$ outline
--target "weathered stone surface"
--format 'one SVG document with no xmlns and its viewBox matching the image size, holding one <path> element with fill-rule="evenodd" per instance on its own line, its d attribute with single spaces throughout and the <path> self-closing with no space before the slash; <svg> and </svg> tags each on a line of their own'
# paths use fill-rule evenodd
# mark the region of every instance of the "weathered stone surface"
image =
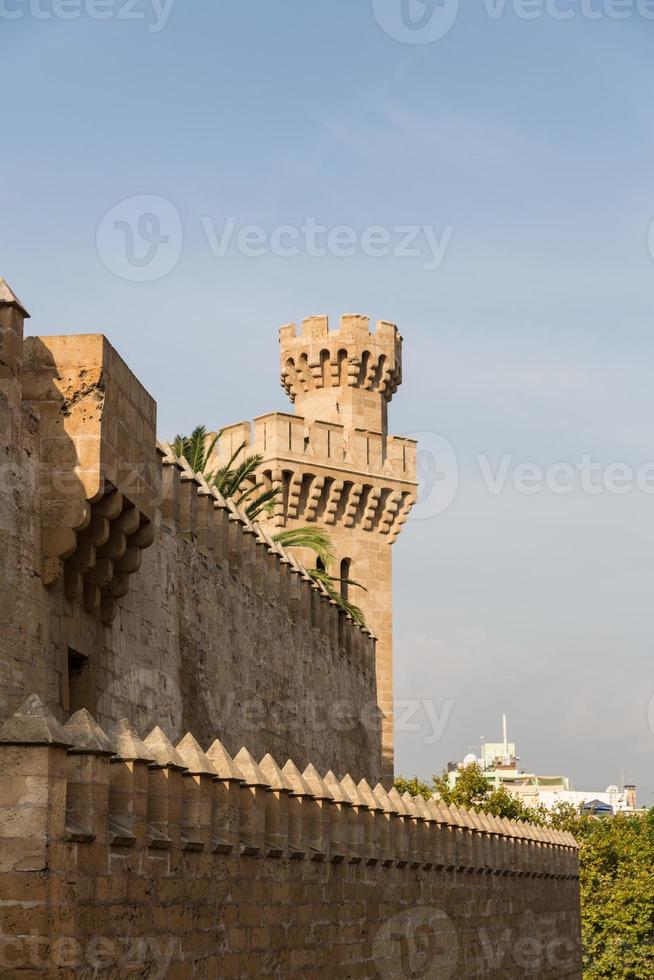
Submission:
<svg viewBox="0 0 654 980">
<path fill-rule="evenodd" d="M 76 752 L 113 755 L 115 751 L 111 741 L 86 709 L 82 708 L 73 714 L 63 727 L 72 744 L 72 748 Z"/>
<path fill-rule="evenodd" d="M 72 744 L 72 739 L 62 726 L 55 718 L 38 695 L 34 694 L 29 696 L 23 705 L 0 727 L 0 743 L 12 744 L 53 745 L 68 746 Z"/>
</svg>

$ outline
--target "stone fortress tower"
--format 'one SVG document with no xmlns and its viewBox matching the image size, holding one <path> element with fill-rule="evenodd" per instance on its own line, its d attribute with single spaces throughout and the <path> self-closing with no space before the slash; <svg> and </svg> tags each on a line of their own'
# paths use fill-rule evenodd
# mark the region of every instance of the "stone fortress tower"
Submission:
<svg viewBox="0 0 654 980">
<path fill-rule="evenodd" d="M 335 563 L 328 571 L 333 575 L 361 583 L 367 591 L 350 587 L 346 596 L 363 610 L 367 624 L 377 639 L 377 696 L 382 718 L 382 770 L 385 782 L 393 776 L 392 547 L 416 497 L 416 441 L 388 434 L 387 406 L 402 380 L 402 339 L 395 325 L 381 320 L 371 332 L 367 316 L 348 314 L 341 317 L 338 331 L 330 331 L 326 315 L 303 319 L 299 332 L 293 323 L 279 329 L 281 381 L 297 414 L 272 413 L 255 418 L 254 424 L 240 423 L 223 429 L 217 452 L 221 464 L 245 441 L 248 452 L 263 455 L 257 478 L 265 485 L 282 489 L 271 522 L 273 529 L 298 527 L 314 523 L 326 527 L 334 546 Z M 305 565 L 315 564 L 315 556 L 305 552 L 301 557 Z"/>
</svg>

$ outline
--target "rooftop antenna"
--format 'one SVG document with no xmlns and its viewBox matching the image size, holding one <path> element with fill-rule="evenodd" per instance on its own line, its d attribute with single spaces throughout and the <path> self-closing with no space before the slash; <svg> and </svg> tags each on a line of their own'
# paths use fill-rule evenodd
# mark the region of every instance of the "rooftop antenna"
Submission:
<svg viewBox="0 0 654 980">
<path fill-rule="evenodd" d="M 503 721 L 503 732 L 504 754 L 506 756 L 508 756 L 507 725 L 507 717 L 504 713 L 502 717 Z"/>
</svg>

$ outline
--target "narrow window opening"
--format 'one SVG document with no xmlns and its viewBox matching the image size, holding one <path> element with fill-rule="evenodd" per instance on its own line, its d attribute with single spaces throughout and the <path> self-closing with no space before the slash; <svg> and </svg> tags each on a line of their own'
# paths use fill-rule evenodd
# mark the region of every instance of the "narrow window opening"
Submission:
<svg viewBox="0 0 654 980">
<path fill-rule="evenodd" d="M 68 709 L 71 714 L 84 707 L 93 714 L 95 709 L 92 676 L 88 657 L 69 647 L 67 664 L 68 700 Z"/>
<path fill-rule="evenodd" d="M 349 587 L 348 582 L 351 578 L 351 559 L 347 558 L 343 558 L 340 564 L 340 590 L 342 598 L 348 601 L 349 595 Z"/>
</svg>

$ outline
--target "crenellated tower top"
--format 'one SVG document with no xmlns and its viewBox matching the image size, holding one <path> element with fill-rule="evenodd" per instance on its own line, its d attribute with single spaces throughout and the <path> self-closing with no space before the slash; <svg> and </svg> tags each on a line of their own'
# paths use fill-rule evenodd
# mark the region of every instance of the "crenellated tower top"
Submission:
<svg viewBox="0 0 654 980">
<path fill-rule="evenodd" d="M 330 331 L 327 316 L 311 316 L 302 321 L 299 336 L 294 323 L 280 327 L 280 353 L 281 381 L 298 414 L 308 418 L 339 423 L 348 428 L 359 428 L 387 433 L 387 405 L 401 382 L 402 339 L 395 324 L 377 320 L 375 331 L 371 331 L 369 317 L 357 314 L 343 314 L 337 331 Z"/>
</svg>

